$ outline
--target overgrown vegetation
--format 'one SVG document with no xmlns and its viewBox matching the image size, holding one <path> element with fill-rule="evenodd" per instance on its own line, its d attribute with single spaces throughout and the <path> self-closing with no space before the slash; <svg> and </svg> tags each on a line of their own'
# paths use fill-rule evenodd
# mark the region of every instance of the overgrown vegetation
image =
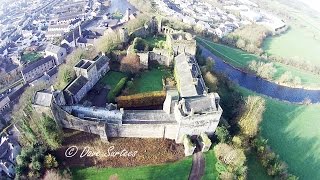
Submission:
<svg viewBox="0 0 320 180">
<path fill-rule="evenodd" d="M 197 52 L 197 58 L 202 66 L 201 68 L 205 82 L 208 87 L 210 92 L 214 91 L 219 93 L 221 100 L 221 105 L 224 110 L 223 117 L 227 122 L 227 124 L 222 121 L 215 133 L 215 137 L 219 143 L 215 148 L 215 152 L 219 160 L 216 167 L 220 174 L 220 178 L 225 179 L 235 179 L 233 178 L 241 179 L 246 177 L 247 170 L 244 164 L 246 157 L 241 153 L 250 154 L 250 149 L 264 149 L 265 146 L 257 145 L 257 138 L 260 138 L 259 132 L 260 132 L 259 126 L 262 120 L 265 109 L 265 99 L 259 96 L 249 96 L 245 99 L 242 99 L 242 94 L 237 91 L 234 85 L 224 76 L 213 72 L 206 68 L 206 61 L 200 56 L 201 52 Z M 296 179 L 296 177 L 288 172 L 287 166 L 284 166 L 285 163 L 278 158 L 267 155 L 268 154 L 273 153 L 270 147 L 267 147 L 268 151 L 262 151 L 258 158 L 269 163 L 261 164 L 266 168 L 269 175 L 275 178 L 286 179 Z M 239 162 L 239 166 L 235 166 L 232 162 Z"/>
<path fill-rule="evenodd" d="M 136 73 L 140 72 L 141 68 L 140 59 L 136 54 L 128 54 L 121 60 L 120 65 L 120 71 L 126 73 L 128 73 L 132 75 Z"/>
<path fill-rule="evenodd" d="M 262 54 L 263 50 L 261 48 L 263 41 L 267 36 L 271 35 L 271 33 L 266 27 L 262 25 L 253 24 L 251 25 L 247 25 L 239 28 L 234 31 L 234 32 L 230 33 L 226 36 L 221 39 L 223 43 L 233 46 L 246 51 L 252 53 L 259 55 Z"/>
<path fill-rule="evenodd" d="M 94 48 L 86 49 L 78 48 L 75 50 L 70 54 L 66 57 L 66 61 L 63 65 L 62 63 L 59 67 L 59 70 L 57 75 L 57 79 L 54 84 L 54 87 L 59 90 L 60 90 L 64 89 L 67 85 L 68 84 L 73 81 L 76 77 L 76 75 L 74 69 L 73 69 L 80 59 L 92 59 L 97 56 L 98 53 L 97 52 Z"/>
<path fill-rule="evenodd" d="M 133 32 L 137 29 L 143 27 L 144 27 L 145 23 L 149 21 L 150 19 L 149 15 L 145 14 L 139 14 L 136 18 L 131 20 L 124 25 L 124 27 L 128 29 L 129 34 Z"/>
<path fill-rule="evenodd" d="M 39 178 L 44 171 L 45 167 L 48 168 L 56 167 L 55 163 L 50 166 L 44 166 L 44 158 L 48 150 L 52 150 L 56 149 L 61 146 L 62 139 L 61 130 L 57 123 L 49 115 L 44 113 L 40 114 L 33 109 L 32 105 L 32 101 L 34 96 L 37 91 L 44 89 L 44 85 L 41 84 L 37 86 L 28 87 L 22 95 L 18 103 L 14 106 L 14 110 L 12 115 L 13 121 L 21 133 L 21 136 L 19 136 L 19 141 L 23 148 L 21 154 L 17 158 L 17 177 L 25 177 L 31 179 Z M 51 161 L 55 160 L 51 157 Z"/>
<path fill-rule="evenodd" d="M 262 57 L 252 54 L 247 53 L 241 50 L 230 47 L 220 44 L 214 43 L 210 41 L 197 37 L 197 42 L 198 42 L 209 50 L 214 54 L 219 57 L 220 57 L 226 62 L 236 68 L 240 68 L 242 71 L 252 71 L 259 76 L 267 79 L 270 81 L 278 82 L 279 83 L 283 82 L 283 77 L 279 78 L 284 75 L 283 74 L 291 72 L 292 76 L 291 81 L 286 81 L 290 83 L 282 84 L 284 85 L 296 87 L 312 88 L 312 89 L 320 87 L 319 76 L 313 73 L 297 68 L 293 66 L 289 66 L 278 62 L 274 62 L 267 57 L 263 56 Z M 251 62 L 251 70 L 248 67 Z"/>
</svg>

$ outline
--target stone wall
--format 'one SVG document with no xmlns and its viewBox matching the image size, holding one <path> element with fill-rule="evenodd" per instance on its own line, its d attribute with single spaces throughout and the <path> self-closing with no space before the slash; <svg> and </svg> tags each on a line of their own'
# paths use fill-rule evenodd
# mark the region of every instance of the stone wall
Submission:
<svg viewBox="0 0 320 180">
<path fill-rule="evenodd" d="M 180 111 L 177 104 L 174 109 L 175 119 L 176 119 L 178 124 L 179 124 L 179 127 L 177 135 L 177 142 L 181 143 L 183 140 L 183 136 L 187 134 L 188 135 L 193 136 L 191 135 L 196 135 L 198 136 L 202 134 L 200 133 L 205 133 L 209 135 L 215 134 L 214 133 L 219 123 L 221 115 L 222 115 L 222 110 L 220 106 L 219 105 L 220 110 L 209 113 L 201 114 L 194 114 L 186 116 L 183 116 Z"/>
<path fill-rule="evenodd" d="M 172 65 L 173 61 L 173 55 L 170 50 L 162 49 L 155 49 L 157 48 L 153 49 L 154 50 L 150 52 L 149 60 L 152 61 L 156 61 L 160 64 L 163 65 L 168 66 Z"/>
<path fill-rule="evenodd" d="M 107 125 L 106 123 L 99 121 L 93 121 L 82 119 L 81 119 L 70 114 L 65 111 L 59 106 L 54 103 L 52 103 L 51 108 L 52 113 L 54 117 L 54 118 L 61 127 L 72 129 L 76 130 L 90 133 L 98 135 L 102 138 L 101 139 L 106 141 L 108 140 L 106 131 Z"/>
</svg>

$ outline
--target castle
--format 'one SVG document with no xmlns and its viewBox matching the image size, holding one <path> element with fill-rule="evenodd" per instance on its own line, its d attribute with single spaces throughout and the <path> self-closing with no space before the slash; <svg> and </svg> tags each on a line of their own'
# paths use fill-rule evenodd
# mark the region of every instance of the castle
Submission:
<svg viewBox="0 0 320 180">
<path fill-rule="evenodd" d="M 174 57 L 174 74 L 177 84 L 177 88 L 166 88 L 166 98 L 163 104 L 163 110 L 128 110 L 121 108 L 119 109 L 115 106 L 111 104 L 104 108 L 96 107 L 88 107 L 78 104 L 78 103 L 85 95 L 109 69 L 109 58 L 103 55 L 95 58 L 94 60 L 87 60 L 83 59 L 74 67 L 77 78 L 62 91 L 40 91 L 36 93 L 33 102 L 33 107 L 39 112 L 43 112 L 50 113 L 61 127 L 68 128 L 91 133 L 99 135 L 103 141 L 108 141 L 109 138 L 118 137 L 160 138 L 174 139 L 178 143 L 183 143 L 185 147 L 185 155 L 191 155 L 196 147 L 190 141 L 190 136 L 199 136 L 203 145 L 201 150 L 205 151 L 209 149 L 212 144 L 207 135 L 212 135 L 217 127 L 223 111 L 219 104 L 220 98 L 217 93 L 209 93 L 204 81 L 199 67 L 195 58 L 196 50 L 196 42 L 189 33 L 176 32 L 169 35 Z M 161 30 L 164 28 L 157 28 Z"/>
</svg>

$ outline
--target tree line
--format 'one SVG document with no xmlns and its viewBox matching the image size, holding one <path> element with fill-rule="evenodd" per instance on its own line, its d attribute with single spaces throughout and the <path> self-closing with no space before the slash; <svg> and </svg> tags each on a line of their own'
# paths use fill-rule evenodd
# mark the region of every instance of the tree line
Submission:
<svg viewBox="0 0 320 180">
<path fill-rule="evenodd" d="M 263 119 L 263 114 L 266 108 L 266 104 L 265 99 L 259 96 L 253 96 L 243 97 L 242 94 L 237 91 L 234 84 L 223 74 L 216 73 L 209 67 L 213 64 L 208 62 L 215 60 L 211 59 L 206 59 L 200 56 L 201 52 L 197 52 L 197 59 L 201 68 L 205 82 L 209 89 L 209 92 L 218 92 L 221 98 L 220 104 L 224 111 L 220 123 L 215 132 L 215 135 L 212 140 L 218 143 L 214 146 L 214 151 L 218 160 L 216 165 L 216 169 L 219 173 L 219 179 L 246 179 L 248 169 L 246 165 L 246 156 L 253 151 L 257 152 L 260 163 L 266 168 L 268 175 L 277 179 L 286 179 L 295 180 L 299 178 L 288 172 L 287 164 L 278 157 L 267 144 L 267 140 L 263 139 L 260 134 L 260 124 Z"/>
</svg>

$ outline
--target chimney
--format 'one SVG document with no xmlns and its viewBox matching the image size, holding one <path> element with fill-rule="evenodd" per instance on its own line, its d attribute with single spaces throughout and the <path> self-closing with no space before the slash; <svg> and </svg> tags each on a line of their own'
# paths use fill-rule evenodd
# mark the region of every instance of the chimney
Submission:
<svg viewBox="0 0 320 180">
<path fill-rule="evenodd" d="M 81 26 L 80 24 L 79 27 L 79 37 L 82 37 Z"/>
</svg>

